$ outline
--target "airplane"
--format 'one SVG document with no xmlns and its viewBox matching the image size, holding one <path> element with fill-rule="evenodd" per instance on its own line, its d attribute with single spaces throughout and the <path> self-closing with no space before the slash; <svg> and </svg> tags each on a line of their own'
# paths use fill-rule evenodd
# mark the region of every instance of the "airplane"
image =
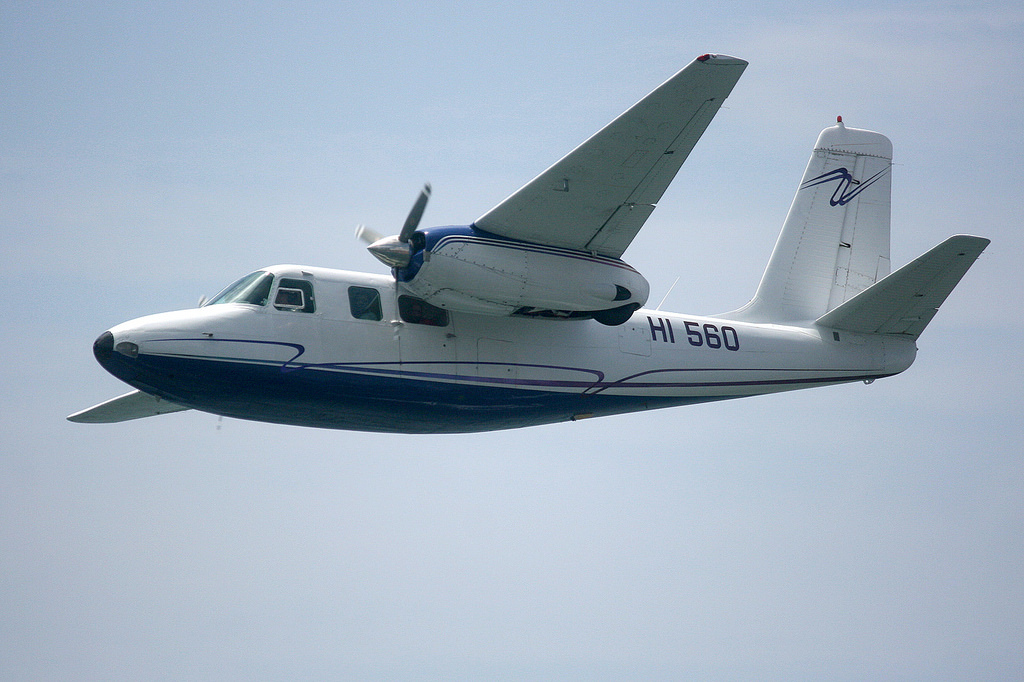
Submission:
<svg viewBox="0 0 1024 682">
<path fill-rule="evenodd" d="M 645 308 L 651 288 L 645 278 L 621 258 L 747 66 L 747 61 L 724 55 L 701 55 L 573 151 L 469 225 L 418 228 L 432 189 L 424 187 L 398 235 L 382 236 L 361 226 L 356 233 L 391 274 L 372 274 L 298 265 L 276 265 L 248 274 L 197 308 L 142 317 L 113 327 L 94 341 L 94 354 L 101 366 L 136 390 L 67 417 L 73 422 L 109 423 L 192 409 L 234 418 L 293 425 L 378 432 L 449 433 L 507 429 L 852 382 L 870 382 L 905 371 L 916 358 L 918 337 L 990 240 L 957 234 L 895 271 L 890 268 L 891 141 L 879 133 L 846 127 L 841 118 L 820 133 L 768 264 L 751 301 L 733 312 L 701 316 Z"/>
</svg>

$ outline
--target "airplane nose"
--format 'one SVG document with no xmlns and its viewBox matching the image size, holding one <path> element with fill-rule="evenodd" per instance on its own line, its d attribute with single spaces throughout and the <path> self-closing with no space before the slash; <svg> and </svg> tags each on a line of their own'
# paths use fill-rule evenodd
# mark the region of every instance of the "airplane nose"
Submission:
<svg viewBox="0 0 1024 682">
<path fill-rule="evenodd" d="M 117 342 L 112 332 L 106 331 L 97 338 L 93 345 L 94 356 L 101 366 L 116 377 L 129 382 L 138 373 L 134 361 L 138 356 L 139 346 L 132 342 L 125 341 Z"/>
<path fill-rule="evenodd" d="M 105 366 L 106 362 L 114 351 L 114 338 L 111 332 L 107 331 L 98 337 L 94 343 L 93 348 L 94 354 L 97 360 L 100 364 Z"/>
<path fill-rule="evenodd" d="M 109 359 L 114 351 L 132 359 L 137 358 L 139 353 L 139 346 L 135 343 L 127 341 L 123 341 L 115 345 L 115 340 L 111 332 L 107 331 L 100 335 L 94 343 L 93 349 L 96 357 L 102 364 L 104 359 Z"/>
</svg>

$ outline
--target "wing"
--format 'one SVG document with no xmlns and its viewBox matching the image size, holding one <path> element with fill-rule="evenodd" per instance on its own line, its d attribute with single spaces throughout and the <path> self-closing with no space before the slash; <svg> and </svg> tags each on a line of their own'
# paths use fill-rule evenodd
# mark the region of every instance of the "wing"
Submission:
<svg viewBox="0 0 1024 682">
<path fill-rule="evenodd" d="M 188 408 L 136 390 L 66 417 L 69 421 L 81 423 L 113 423 L 187 410 Z"/>
<path fill-rule="evenodd" d="M 651 213 L 675 175 L 741 75 L 748 62 L 728 56 L 706 55 L 698 58 L 573 151 L 476 221 L 475 226 L 488 232 L 523 241 L 582 250 L 617 258 L 621 256 Z"/>
</svg>

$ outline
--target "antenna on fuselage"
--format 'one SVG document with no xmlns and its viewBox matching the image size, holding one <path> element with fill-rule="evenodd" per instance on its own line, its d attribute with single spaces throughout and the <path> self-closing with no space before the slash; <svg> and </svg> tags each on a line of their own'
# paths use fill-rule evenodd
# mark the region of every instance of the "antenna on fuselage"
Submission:
<svg viewBox="0 0 1024 682">
<path fill-rule="evenodd" d="M 655 310 L 659 311 L 666 300 L 678 282 L 681 276 L 677 276 L 675 280 L 659 303 Z"/>
</svg>

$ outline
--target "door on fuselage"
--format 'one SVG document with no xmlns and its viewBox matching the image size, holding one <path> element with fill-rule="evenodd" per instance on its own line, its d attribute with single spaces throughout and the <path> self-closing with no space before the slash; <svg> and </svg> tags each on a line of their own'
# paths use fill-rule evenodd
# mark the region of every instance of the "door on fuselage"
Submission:
<svg viewBox="0 0 1024 682">
<path fill-rule="evenodd" d="M 292 277 L 282 276 L 277 279 L 270 298 L 274 322 L 275 338 L 299 346 L 303 349 L 295 359 L 295 363 L 304 364 L 318 362 L 320 353 L 320 316 L 317 310 L 316 288 L 312 277 L 303 273 L 303 277 Z"/>
</svg>

